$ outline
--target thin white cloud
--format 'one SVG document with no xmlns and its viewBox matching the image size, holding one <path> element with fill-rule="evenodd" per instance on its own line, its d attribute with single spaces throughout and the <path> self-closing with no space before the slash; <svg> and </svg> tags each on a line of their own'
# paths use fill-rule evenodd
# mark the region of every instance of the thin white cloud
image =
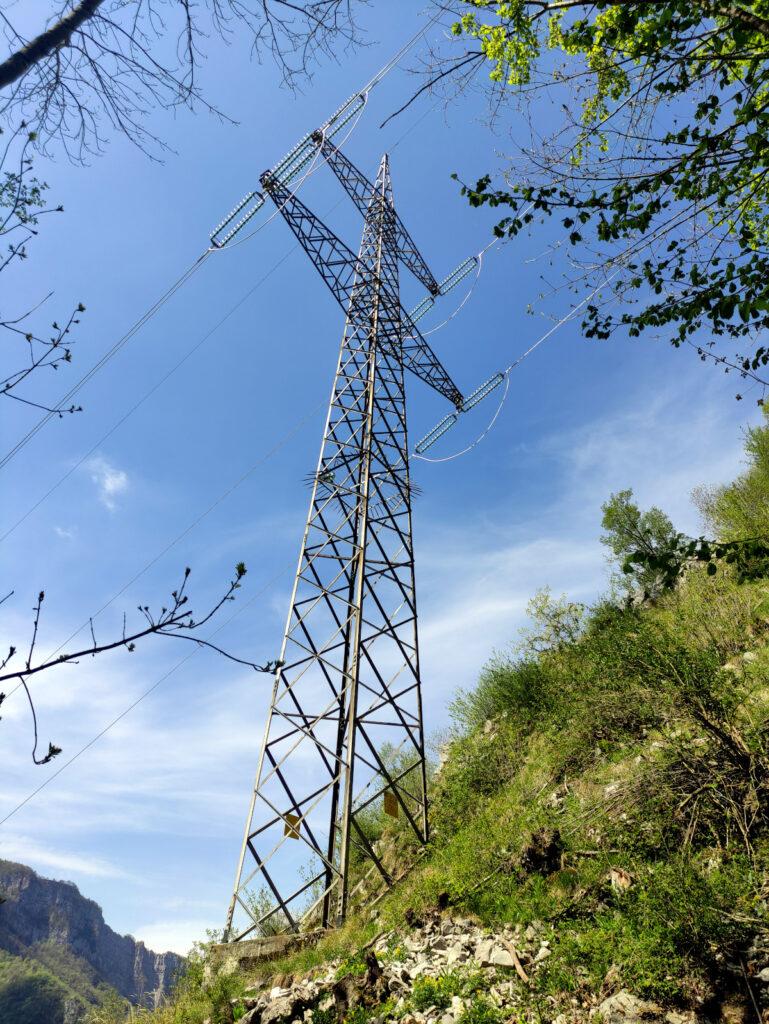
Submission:
<svg viewBox="0 0 769 1024">
<path fill-rule="evenodd" d="M 54 527 L 54 531 L 59 538 L 66 540 L 73 540 L 76 534 L 76 528 L 66 528 L 56 525 Z"/>
<path fill-rule="evenodd" d="M 565 487 L 557 509 L 592 521 L 596 535 L 600 518 L 600 505 L 613 492 L 630 486 L 643 508 L 655 504 L 670 514 L 678 528 L 694 532 L 699 526 L 697 516 L 689 498 L 693 488 L 701 484 L 720 483 L 733 477 L 740 467 L 743 444 L 735 408 L 724 401 L 723 392 L 712 381 L 705 387 L 701 379 L 675 382 L 668 389 L 640 397 L 614 414 L 597 419 L 568 434 L 553 434 L 540 444 L 540 452 L 557 464 Z"/>
<path fill-rule="evenodd" d="M 652 396 L 640 395 L 619 412 L 598 418 L 571 433 L 546 436 L 536 447 L 538 456 L 549 466 L 558 485 L 555 500 L 539 509 L 536 520 L 516 517 L 515 494 L 511 486 L 511 505 L 504 502 L 494 509 L 482 508 L 460 526 L 453 521 L 441 527 L 433 524 L 429 543 L 418 550 L 420 593 L 420 635 L 426 719 L 430 728 L 445 725 L 447 701 L 458 687 L 470 688 L 493 651 L 508 647 L 527 621 L 526 606 L 536 590 L 549 585 L 554 593 L 591 603 L 607 588 L 606 550 L 599 544 L 601 504 L 613 492 L 631 486 L 642 508 L 657 504 L 670 514 L 677 527 L 696 534 L 700 523 L 688 497 L 694 485 L 728 480 L 738 469 L 743 439 L 735 424 L 735 410 L 724 403 L 722 394 L 699 391 L 695 399 L 682 387 Z"/>
<path fill-rule="evenodd" d="M 130 880 L 136 884 L 137 879 L 122 868 L 102 858 L 50 848 L 25 836 L 4 833 L 0 839 L 0 857 L 7 860 L 23 863 L 45 874 L 51 871 L 66 873 L 67 879 L 72 874 L 85 877 Z"/>
<path fill-rule="evenodd" d="M 117 498 L 128 490 L 129 478 L 125 471 L 117 468 L 101 455 L 93 455 L 85 464 L 93 482 L 96 486 L 100 502 L 110 511 L 114 511 L 117 507 Z"/>
<path fill-rule="evenodd" d="M 174 921 L 164 921 L 137 926 L 134 930 L 134 937 L 144 942 L 149 949 L 159 953 L 169 951 L 185 956 L 189 953 L 193 943 L 206 940 L 208 931 L 217 928 L 221 929 L 221 913 L 210 918 L 178 919 Z"/>
<path fill-rule="evenodd" d="M 210 656 L 209 662 L 198 656 L 122 720 L 118 721 L 86 753 L 20 812 L 19 822 L 35 821 L 39 835 L 68 835 L 81 844 L 90 832 L 128 831 L 135 834 L 170 830 L 178 834 L 206 836 L 215 821 L 222 827 L 240 827 L 256 763 L 268 685 L 259 693 L 252 674 L 230 672 Z M 127 659 L 127 663 L 84 661 L 72 672 L 38 680 L 34 693 L 43 746 L 49 738 L 64 750 L 53 767 L 59 767 L 121 714 L 164 671 L 148 655 L 146 659 Z M 30 759 L 31 719 L 21 691 L 8 701 L 8 712 L 2 721 L 9 768 L 0 802 L 0 817 L 37 788 L 48 769 L 35 768 Z"/>
</svg>

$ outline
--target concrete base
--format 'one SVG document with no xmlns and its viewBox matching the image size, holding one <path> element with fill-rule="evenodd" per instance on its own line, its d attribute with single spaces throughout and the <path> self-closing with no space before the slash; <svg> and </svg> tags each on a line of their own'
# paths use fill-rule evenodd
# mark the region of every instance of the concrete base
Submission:
<svg viewBox="0 0 769 1024">
<path fill-rule="evenodd" d="M 321 930 L 305 933 L 285 933 L 251 940 L 245 939 L 235 942 L 214 944 L 210 949 L 206 966 L 210 975 L 224 974 L 228 975 L 236 972 L 247 973 L 268 962 L 279 959 L 309 945 L 313 945 L 326 933 Z"/>
</svg>

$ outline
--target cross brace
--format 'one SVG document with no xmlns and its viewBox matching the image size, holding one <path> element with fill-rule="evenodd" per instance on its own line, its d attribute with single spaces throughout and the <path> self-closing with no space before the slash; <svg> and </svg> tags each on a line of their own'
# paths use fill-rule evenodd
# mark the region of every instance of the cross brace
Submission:
<svg viewBox="0 0 769 1024">
<path fill-rule="evenodd" d="M 356 296 L 353 288 L 358 268 L 358 259 L 349 247 L 286 187 L 266 172 L 261 179 L 264 189 L 272 198 L 294 234 L 315 266 L 334 297 L 344 310 L 357 314 L 362 310 L 351 307 L 353 303 L 365 306 L 368 295 Z M 406 368 L 449 400 L 456 408 L 461 409 L 463 396 L 424 337 L 400 302 L 398 296 L 385 281 L 380 283 L 380 302 L 392 318 L 399 321 L 397 344 L 398 354 Z M 396 248 L 398 236 L 395 223 L 388 228 L 388 245 Z M 384 338 L 383 343 L 392 345 L 394 338 Z"/>
<path fill-rule="evenodd" d="M 365 216 L 367 211 L 374 186 L 364 174 L 321 132 L 316 132 L 311 138 L 320 145 L 320 152 L 360 212 Z M 432 273 L 397 213 L 394 217 L 398 258 L 424 286 L 432 296 L 440 294 L 440 285 Z"/>
</svg>

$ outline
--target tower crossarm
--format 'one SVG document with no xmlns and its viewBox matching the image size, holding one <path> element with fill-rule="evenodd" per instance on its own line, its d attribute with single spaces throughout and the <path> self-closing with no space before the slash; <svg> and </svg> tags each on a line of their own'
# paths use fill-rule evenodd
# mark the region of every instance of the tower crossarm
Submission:
<svg viewBox="0 0 769 1024">
<path fill-rule="evenodd" d="M 366 216 L 374 185 L 334 144 L 321 133 L 317 133 L 312 138 L 320 144 L 320 152 L 362 215 Z M 398 215 L 394 214 L 398 258 L 403 264 L 423 285 L 432 297 L 440 294 L 440 286 Z"/>
<path fill-rule="evenodd" d="M 284 185 L 267 174 L 262 176 L 262 183 L 304 250 L 310 258 L 334 297 L 345 312 L 354 312 L 350 307 L 358 266 L 358 256 L 342 241 Z M 438 358 L 401 304 L 398 297 L 387 286 L 385 282 L 380 282 L 381 302 L 390 312 L 392 320 L 400 322 L 400 338 L 390 339 L 393 347 L 401 350 L 393 353 L 402 360 L 405 367 L 461 409 L 463 396 Z M 383 337 L 382 342 L 387 344 L 388 339 Z"/>
<path fill-rule="evenodd" d="M 428 343 L 404 308 L 400 306 L 403 343 L 402 348 L 404 364 L 413 373 L 449 400 L 457 409 L 461 409 L 463 404 L 463 396 Z M 386 295 L 388 302 L 390 295 Z"/>
</svg>

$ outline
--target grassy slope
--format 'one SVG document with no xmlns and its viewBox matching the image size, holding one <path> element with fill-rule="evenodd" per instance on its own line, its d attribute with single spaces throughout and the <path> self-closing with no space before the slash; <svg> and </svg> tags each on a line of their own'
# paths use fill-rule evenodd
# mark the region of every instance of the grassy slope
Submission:
<svg viewBox="0 0 769 1024">
<path fill-rule="evenodd" d="M 765 834 L 766 737 L 769 653 L 764 637 L 769 606 L 769 588 L 765 582 L 738 585 L 723 569 L 716 577 L 693 571 L 682 588 L 655 607 L 639 611 L 595 610 L 578 640 L 519 661 L 492 663 L 460 710 L 470 730 L 453 744 L 451 756 L 436 785 L 436 847 L 428 863 L 393 896 L 384 914 L 394 924 L 407 906 L 418 908 L 434 903 L 440 893 L 488 923 L 549 921 L 553 954 L 538 984 L 550 993 L 600 987 L 611 967 L 624 985 L 643 995 L 695 1004 L 724 982 L 723 973 L 736 966 L 764 918 L 767 845 Z M 561 868 L 550 873 L 522 868 L 525 850 L 536 832 L 560 839 Z M 496 723 L 490 734 L 478 727 L 487 716 Z"/>
<path fill-rule="evenodd" d="M 605 605 L 590 612 L 570 640 L 559 640 L 557 606 L 550 609 L 549 642 L 510 660 L 497 659 L 483 671 L 477 690 L 457 701 L 458 728 L 443 769 L 432 784 L 434 835 L 428 856 L 380 906 L 377 922 L 355 920 L 313 949 L 270 967 L 272 973 L 307 970 L 323 959 L 353 952 L 378 929 L 402 926 L 405 910 L 430 908 L 446 893 L 451 906 L 488 924 L 546 922 L 553 952 L 531 998 L 599 989 L 607 976 L 638 993 L 678 1004 L 700 1006 L 734 979 L 764 923 L 768 843 L 765 820 L 769 707 L 769 584 L 765 581 L 738 584 L 728 567 L 711 576 L 695 568 L 679 589 L 654 606 L 633 611 Z M 173 1004 L 147 1019 L 159 1024 L 226 1021 L 223 1005 L 243 988 L 244 979 L 221 979 L 207 992 L 195 970 Z M 532 865 L 532 837 L 538 834 L 560 849 L 556 871 Z"/>
</svg>

